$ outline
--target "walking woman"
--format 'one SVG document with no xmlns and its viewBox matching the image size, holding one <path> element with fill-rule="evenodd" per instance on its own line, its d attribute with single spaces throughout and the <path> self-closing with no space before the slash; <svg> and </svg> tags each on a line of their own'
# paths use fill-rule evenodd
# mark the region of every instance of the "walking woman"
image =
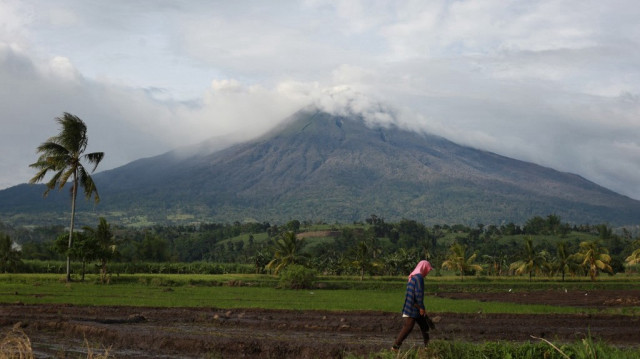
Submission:
<svg viewBox="0 0 640 359">
<path fill-rule="evenodd" d="M 432 269 L 431 264 L 425 260 L 421 260 L 417 265 L 413 271 L 409 276 L 406 293 L 404 306 L 402 311 L 403 319 L 403 326 L 396 339 L 392 347 L 392 351 L 398 351 L 401 345 L 412 330 L 415 324 L 418 323 L 422 334 L 425 347 L 429 341 L 429 330 L 424 303 L 424 278 Z"/>
</svg>

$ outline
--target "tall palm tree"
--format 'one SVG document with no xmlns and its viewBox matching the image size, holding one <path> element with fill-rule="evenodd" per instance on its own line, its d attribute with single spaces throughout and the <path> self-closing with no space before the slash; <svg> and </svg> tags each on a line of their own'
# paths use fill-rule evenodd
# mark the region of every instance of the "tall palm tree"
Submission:
<svg viewBox="0 0 640 359">
<path fill-rule="evenodd" d="M 588 269 L 592 281 L 595 281 L 599 270 L 607 271 L 611 273 L 613 270 L 609 263 L 611 262 L 611 258 L 608 253 L 608 249 L 600 245 L 599 240 L 594 240 L 590 241 L 581 242 L 579 246 L 580 248 L 578 253 L 574 254 L 574 258 L 580 262 L 582 266 Z"/>
<path fill-rule="evenodd" d="M 446 260 L 442 264 L 442 268 L 445 268 L 453 270 L 460 271 L 461 275 L 461 281 L 465 280 L 464 279 L 464 273 L 468 271 L 482 271 L 482 266 L 477 264 L 473 263 L 477 255 L 477 253 L 472 254 L 470 257 L 466 258 L 466 246 L 458 243 L 454 243 L 449 249 L 449 253 Z"/>
<path fill-rule="evenodd" d="M 49 191 L 57 187 L 61 190 L 71 178 L 71 219 L 68 246 L 71 250 L 73 237 L 76 200 L 79 186 L 83 188 L 86 199 L 93 197 L 99 203 L 99 196 L 94 181 L 81 161 L 86 161 L 93 166 L 91 173 L 95 170 L 104 156 L 103 152 L 84 153 L 88 144 L 87 129 L 83 121 L 76 116 L 65 112 L 62 117 L 55 118 L 62 128 L 57 136 L 51 137 L 36 149 L 40 156 L 37 161 L 29 166 L 38 170 L 37 174 L 28 183 L 37 183 L 43 180 L 47 173 L 52 172 L 53 176 L 46 184 L 47 188 L 44 193 L 45 198 Z M 66 280 L 71 282 L 70 269 L 70 255 L 67 253 L 67 267 Z"/>
<path fill-rule="evenodd" d="M 510 266 L 510 270 L 514 270 L 517 275 L 520 275 L 524 273 L 529 273 L 529 281 L 531 281 L 534 273 L 541 273 L 548 269 L 549 264 L 547 260 L 548 254 L 546 251 L 536 252 L 536 248 L 534 246 L 531 238 L 526 238 L 525 245 L 522 255 L 522 259 L 511 264 Z"/>
<path fill-rule="evenodd" d="M 288 231 L 280 234 L 278 238 L 273 243 L 274 253 L 274 257 L 266 266 L 267 269 L 274 269 L 274 273 L 278 274 L 280 270 L 291 264 L 301 264 L 306 260 L 306 256 L 301 251 L 304 244 L 303 240 L 298 240 L 294 231 Z"/>
</svg>

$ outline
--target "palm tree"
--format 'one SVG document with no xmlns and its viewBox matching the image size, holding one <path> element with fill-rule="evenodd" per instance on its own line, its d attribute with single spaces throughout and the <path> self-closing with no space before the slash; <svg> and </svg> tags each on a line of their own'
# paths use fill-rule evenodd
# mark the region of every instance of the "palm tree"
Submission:
<svg viewBox="0 0 640 359">
<path fill-rule="evenodd" d="M 274 257 L 266 266 L 267 269 L 274 269 L 274 273 L 276 274 L 290 264 L 302 264 L 306 259 L 306 255 L 301 253 L 301 250 L 304 244 L 303 240 L 298 240 L 294 231 L 288 231 L 280 234 L 278 238 L 273 243 L 274 253 Z"/>
<path fill-rule="evenodd" d="M 466 246 L 458 243 L 454 243 L 449 249 L 449 253 L 446 260 L 442 264 L 442 268 L 451 269 L 451 270 L 460 271 L 461 275 L 461 280 L 464 281 L 464 273 L 470 271 L 482 271 L 482 266 L 477 264 L 473 264 L 474 261 L 477 255 L 477 253 L 472 254 L 470 257 L 466 258 Z"/>
<path fill-rule="evenodd" d="M 43 180 L 48 171 L 54 173 L 53 177 L 46 184 L 47 188 L 44 193 L 45 198 L 49 191 L 57 187 L 61 190 L 71 178 L 71 217 L 68 246 L 71 250 L 73 237 L 76 199 L 79 186 L 83 187 L 86 199 L 94 196 L 95 202 L 99 202 L 99 196 L 94 181 L 81 162 L 84 160 L 93 165 L 93 173 L 104 156 L 103 152 L 84 154 L 88 143 L 86 124 L 76 116 L 65 112 L 62 117 L 55 118 L 62 127 L 58 135 L 50 138 L 36 149 L 41 154 L 37 161 L 29 166 L 38 170 L 37 174 L 28 183 L 37 183 Z M 67 282 L 71 281 L 70 270 L 70 257 L 67 253 L 67 269 L 66 278 Z"/>
<path fill-rule="evenodd" d="M 488 274 L 491 275 L 501 276 L 503 272 L 503 268 L 506 262 L 507 256 L 501 252 L 495 256 L 487 255 L 481 255 L 484 262 L 488 267 Z"/>
<path fill-rule="evenodd" d="M 608 253 L 608 249 L 600 245 L 599 240 L 593 240 L 591 241 L 587 241 L 581 242 L 579 252 L 573 255 L 575 259 L 579 261 L 584 268 L 588 269 L 591 280 L 595 282 L 599 270 L 603 270 L 612 273 L 613 269 L 610 265 L 611 258 Z"/>
<path fill-rule="evenodd" d="M 117 252 L 117 242 L 109 224 L 104 217 L 100 217 L 98 226 L 95 229 L 85 225 L 84 230 L 90 240 L 94 243 L 95 249 L 95 258 L 100 261 L 100 275 L 101 283 L 104 284 L 107 279 L 107 264 L 109 260 L 116 256 Z"/>
<path fill-rule="evenodd" d="M 351 250 L 352 266 L 358 269 L 360 273 L 360 280 L 363 281 L 365 272 L 371 271 L 375 268 L 380 267 L 381 263 L 376 257 L 377 252 L 375 249 L 374 245 L 363 240 L 358 242 Z"/>
<path fill-rule="evenodd" d="M 626 262 L 629 266 L 634 265 L 640 264 L 640 247 L 632 252 L 630 256 L 628 256 L 625 260 Z M 640 238 L 633 243 L 640 245 Z"/>
<path fill-rule="evenodd" d="M 359 270 L 360 274 L 360 279 L 363 280 L 365 272 L 371 272 L 373 269 L 381 266 L 381 262 L 378 257 L 382 253 L 382 249 L 373 229 L 369 228 L 361 235 L 357 243 L 349 249 L 349 254 L 352 260 L 351 265 Z"/>
<path fill-rule="evenodd" d="M 531 281 L 534 273 L 541 273 L 548 268 L 548 263 L 547 259 L 548 255 L 547 251 L 536 252 L 536 248 L 534 246 L 531 238 L 527 238 L 525 242 L 525 247 L 522 253 L 522 259 L 511 264 L 509 269 L 514 271 L 518 275 L 525 273 L 529 273 L 529 281 Z"/>
<path fill-rule="evenodd" d="M 625 260 L 628 265 L 635 265 L 640 264 L 640 248 L 637 249 L 631 253 L 632 254 L 625 259 Z"/>
<path fill-rule="evenodd" d="M 571 256 L 568 251 L 568 243 L 565 241 L 559 241 L 556 246 L 557 246 L 557 254 L 554 265 L 556 271 L 560 271 L 562 276 L 562 281 L 566 280 L 565 279 L 565 274 L 568 272 L 574 272 L 575 263 L 572 260 Z"/>
</svg>

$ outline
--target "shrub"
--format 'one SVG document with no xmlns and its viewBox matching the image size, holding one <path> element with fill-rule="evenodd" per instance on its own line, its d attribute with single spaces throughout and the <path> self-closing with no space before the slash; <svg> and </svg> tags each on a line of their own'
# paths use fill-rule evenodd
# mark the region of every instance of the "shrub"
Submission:
<svg viewBox="0 0 640 359">
<path fill-rule="evenodd" d="M 317 274 L 315 270 L 310 269 L 303 266 L 294 264 L 287 266 L 285 270 L 281 273 L 279 283 L 279 288 L 298 289 L 308 289 L 313 288 L 317 278 Z"/>
</svg>

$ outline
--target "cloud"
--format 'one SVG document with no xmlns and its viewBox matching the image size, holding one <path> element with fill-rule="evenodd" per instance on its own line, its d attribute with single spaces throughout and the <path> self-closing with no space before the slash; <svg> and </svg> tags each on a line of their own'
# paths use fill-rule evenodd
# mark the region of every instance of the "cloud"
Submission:
<svg viewBox="0 0 640 359">
<path fill-rule="evenodd" d="M 285 84 L 276 89 L 268 89 L 258 85 L 244 85 L 236 80 L 215 80 L 198 101 L 184 102 L 164 99 L 158 101 L 158 90 L 133 88 L 106 81 L 101 82 L 83 77 L 66 57 L 54 57 L 48 62 L 37 63 L 26 55 L 6 46 L 0 46 L 0 109 L 2 116 L 3 133 L 12 135 L 2 137 L 2 151 L 13 155 L 4 157 L 0 163 L 0 188 L 26 182 L 33 174 L 28 165 L 36 160 L 35 148 L 58 131 L 54 118 L 66 111 L 77 115 L 87 123 L 89 140 L 89 151 L 102 151 L 107 154 L 99 169 L 104 170 L 144 157 L 156 155 L 178 147 L 189 145 L 218 136 L 233 136 L 239 140 L 254 137 L 268 130 L 276 123 L 308 103 L 310 97 L 293 91 Z"/>
<path fill-rule="evenodd" d="M 38 145 L 57 132 L 53 118 L 65 112 L 71 112 L 84 119 L 89 128 L 90 148 L 100 151 L 109 139 L 112 149 L 105 160 L 107 166 L 119 165 L 128 160 L 132 160 L 141 155 L 150 155 L 161 149 L 153 140 L 143 140 L 142 132 L 127 118 L 120 115 L 132 116 L 144 110 L 145 104 L 138 101 L 121 89 L 109 88 L 82 78 L 66 58 L 53 58 L 51 63 L 36 64 L 28 58 L 8 47 L 0 48 L 0 81 L 3 85 L 0 89 L 0 112 L 2 116 L 3 133 L 12 134 L 2 138 L 4 153 L 11 153 L 11 156 L 3 156 L 7 162 L 2 164 L 2 172 L 6 174 L 0 181 L 3 186 L 25 182 L 30 178 L 28 164 L 35 162 L 36 157 L 35 150 Z M 154 111 L 145 111 L 145 116 L 153 116 Z M 126 152 L 133 145 L 137 151 Z"/>
<path fill-rule="evenodd" d="M 26 29 L 33 16 L 33 12 L 18 1 L 5 0 L 0 5 L 0 43 L 13 47 L 23 47 L 23 44 L 28 43 L 28 34 Z"/>
<path fill-rule="evenodd" d="M 394 121 L 412 129 L 434 133 L 466 145 L 579 174 L 602 185 L 639 199 L 640 95 L 640 8 L 631 0 L 596 1 L 544 0 L 522 2 L 486 1 L 377 1 L 231 2 L 111 1 L 108 7 L 77 0 L 50 2 L 0 0 L 0 117 L 3 127 L 2 152 L 14 154 L 0 158 L 0 188 L 26 181 L 31 175 L 27 166 L 35 159 L 35 147 L 58 130 L 53 118 L 68 110 L 87 121 L 91 149 L 108 153 L 101 170 L 218 136 L 246 139 L 260 134 L 303 106 L 314 104 L 336 114 L 361 113 L 370 122 L 387 123 Z"/>
</svg>

